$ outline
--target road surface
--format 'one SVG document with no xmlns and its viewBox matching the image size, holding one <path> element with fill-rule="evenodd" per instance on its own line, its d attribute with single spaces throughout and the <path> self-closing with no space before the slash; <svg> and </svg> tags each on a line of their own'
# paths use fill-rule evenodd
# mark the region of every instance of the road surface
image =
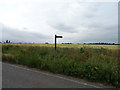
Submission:
<svg viewBox="0 0 120 90">
<path fill-rule="evenodd" d="M 65 76 L 57 75 L 46 72 L 36 70 L 27 68 L 22 66 L 13 65 L 13 64 L 2 63 L 2 80 L 3 78 L 2 84 L 2 88 L 105 88 L 106 86 L 101 85 L 97 84 L 97 85 L 92 83 L 81 80 L 76 79 L 67 77 Z"/>
</svg>

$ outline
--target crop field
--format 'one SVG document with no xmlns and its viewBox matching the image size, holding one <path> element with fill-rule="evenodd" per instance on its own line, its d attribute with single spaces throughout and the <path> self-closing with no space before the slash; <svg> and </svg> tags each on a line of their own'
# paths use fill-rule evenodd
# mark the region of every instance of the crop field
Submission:
<svg viewBox="0 0 120 90">
<path fill-rule="evenodd" d="M 96 82 L 100 82 L 105 84 L 112 85 L 116 87 L 120 88 L 120 67 L 119 54 L 120 48 L 119 50 L 118 45 L 91 45 L 73 44 L 59 44 L 57 45 L 57 49 L 55 52 L 54 45 L 55 44 L 22 44 L 4 43 L 6 44 L 2 44 L 2 60 L 3 62 L 7 62 L 17 64 L 25 65 L 32 68 L 36 68 L 42 70 L 46 70 L 55 73 L 63 74 L 68 75 L 79 78 L 81 78 Z"/>
<path fill-rule="evenodd" d="M 118 45 L 95 45 L 81 44 L 57 44 L 57 47 L 64 48 L 80 48 L 84 47 L 93 48 L 100 48 L 111 49 L 116 50 L 120 49 L 119 47 L 118 49 Z M 29 43 L 31 44 L 27 43 L 29 44 L 25 43 L 26 44 L 22 43 L 24 44 L 16 43 L 12 44 L 14 43 L 5 43 L 1 45 L 13 45 L 17 46 L 15 45 L 20 46 L 34 46 L 47 47 L 54 47 L 54 44 L 35 44 Z"/>
</svg>

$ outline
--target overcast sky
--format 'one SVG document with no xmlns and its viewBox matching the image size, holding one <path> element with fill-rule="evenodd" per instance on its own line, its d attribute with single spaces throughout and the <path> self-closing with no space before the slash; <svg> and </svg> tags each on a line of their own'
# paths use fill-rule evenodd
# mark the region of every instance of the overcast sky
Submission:
<svg viewBox="0 0 120 90">
<path fill-rule="evenodd" d="M 34 42 L 44 43 L 45 42 L 54 43 L 54 36 L 55 34 L 64 36 L 63 37 L 63 38 L 58 40 L 59 43 L 66 42 L 78 43 L 97 42 L 113 42 L 117 43 L 118 41 L 118 0 L 0 0 L 0 31 L 4 31 L 0 34 L 2 34 L 2 40 L 4 41 L 8 39 L 9 40 L 13 41 Z"/>
</svg>

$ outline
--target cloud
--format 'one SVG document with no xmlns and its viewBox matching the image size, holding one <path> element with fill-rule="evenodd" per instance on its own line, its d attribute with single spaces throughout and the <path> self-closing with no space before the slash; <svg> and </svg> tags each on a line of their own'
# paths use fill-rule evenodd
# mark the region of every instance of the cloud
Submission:
<svg viewBox="0 0 120 90">
<path fill-rule="evenodd" d="M 81 28 L 81 32 L 78 32 L 82 34 L 79 34 L 84 36 L 79 36 L 77 37 L 81 38 L 76 40 L 83 42 L 113 42 L 117 43 L 118 41 L 118 34 L 117 25 L 110 25 L 112 26 L 107 25 L 95 24 L 96 25 L 86 26 L 83 28 Z"/>
<path fill-rule="evenodd" d="M 62 32 L 73 33 L 77 33 L 77 30 L 75 30 L 75 27 L 73 27 L 66 25 L 62 23 L 59 24 L 51 25 L 51 27 L 56 29 L 57 30 Z"/>
<path fill-rule="evenodd" d="M 17 0 L 19 1 L 14 0 L 10 1 L 6 0 L 3 0 L 0 4 L 0 12 L 1 10 L 0 19 L 1 23 L 3 23 L 8 26 L 12 27 L 13 28 L 5 27 L 4 28 L 3 35 L 3 39 L 19 40 L 24 41 L 28 41 L 43 42 L 47 41 L 52 42 L 54 34 L 61 35 L 65 36 L 64 37 L 63 39 L 60 39 L 60 42 L 74 42 L 76 43 L 81 42 L 85 42 L 104 41 L 109 42 L 107 41 L 113 42 L 119 40 L 115 37 L 118 35 L 117 30 L 117 3 L 105 2 L 90 2 L 87 0 L 88 2 L 84 2 L 83 0 Z M 24 31 L 23 27 L 28 28 L 28 30 Z"/>
<path fill-rule="evenodd" d="M 8 27 L 4 26 L 3 29 L 2 35 L 3 35 L 2 39 L 3 41 L 8 40 L 17 41 L 17 42 L 21 41 L 26 42 L 40 42 L 44 43 L 46 38 L 48 37 L 46 36 L 45 36 L 39 33 L 35 33 L 21 30 L 15 29 Z"/>
<path fill-rule="evenodd" d="M 2 24 L 0 22 L 0 43 L 2 40 Z"/>
</svg>

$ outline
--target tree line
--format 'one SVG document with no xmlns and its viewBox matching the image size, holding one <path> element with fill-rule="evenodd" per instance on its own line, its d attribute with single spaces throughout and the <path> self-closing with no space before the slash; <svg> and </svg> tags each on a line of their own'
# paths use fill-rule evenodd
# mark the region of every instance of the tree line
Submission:
<svg viewBox="0 0 120 90">
<path fill-rule="evenodd" d="M 98 43 L 84 43 L 82 44 L 86 44 L 99 45 L 120 45 L 120 44 L 112 43 L 108 43 L 100 42 Z M 3 43 L 13 43 L 9 40 L 7 40 Z M 68 43 L 70 42 L 66 43 L 60 43 L 63 44 L 74 44 L 72 43 Z M 45 42 L 45 44 L 50 44 L 47 42 Z M 78 43 L 76 44 L 80 44 L 82 43 Z M 1 41 L 0 43 L 2 43 Z"/>
</svg>

